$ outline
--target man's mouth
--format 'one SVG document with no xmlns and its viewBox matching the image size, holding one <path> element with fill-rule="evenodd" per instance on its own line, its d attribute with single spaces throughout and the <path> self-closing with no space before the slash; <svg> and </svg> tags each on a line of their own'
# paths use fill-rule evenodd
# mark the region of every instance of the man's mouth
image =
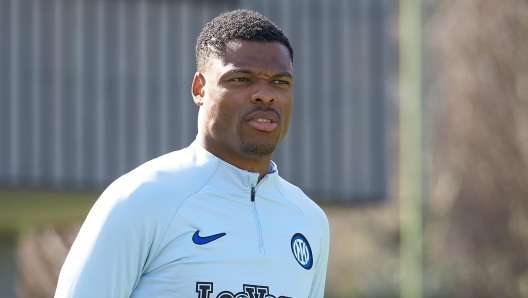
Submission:
<svg viewBox="0 0 528 298">
<path fill-rule="evenodd" d="M 248 114 L 246 120 L 248 124 L 256 130 L 265 131 L 269 132 L 275 130 L 278 126 L 279 121 L 280 123 L 280 118 L 278 113 L 274 110 L 268 109 L 270 110 L 256 110 Z"/>
<path fill-rule="evenodd" d="M 255 129 L 262 131 L 273 131 L 279 125 L 275 122 L 273 122 L 270 120 L 268 119 L 259 118 L 252 120 L 248 121 L 249 125 Z"/>
<path fill-rule="evenodd" d="M 271 120 L 262 118 L 259 118 L 257 119 L 254 120 L 258 122 L 270 123 L 272 122 Z"/>
<path fill-rule="evenodd" d="M 257 130 L 270 132 L 271 131 L 275 130 L 277 128 L 278 124 L 277 122 L 271 119 L 269 119 L 260 117 L 258 118 L 253 118 L 248 120 L 248 124 L 252 127 Z"/>
</svg>

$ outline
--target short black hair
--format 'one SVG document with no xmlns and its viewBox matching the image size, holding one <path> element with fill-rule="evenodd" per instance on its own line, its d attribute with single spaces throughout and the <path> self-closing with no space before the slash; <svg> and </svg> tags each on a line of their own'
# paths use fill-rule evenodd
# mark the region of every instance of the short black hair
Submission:
<svg viewBox="0 0 528 298">
<path fill-rule="evenodd" d="M 285 46 L 289 51 L 291 59 L 293 63 L 293 50 L 288 39 L 280 28 L 267 18 L 258 12 L 242 9 L 224 12 L 206 24 L 204 28 L 197 39 L 196 46 L 196 59 L 198 71 L 202 71 L 206 65 L 210 57 L 214 55 L 221 57 L 225 56 L 226 45 L 228 41 L 235 40 L 239 40 L 261 42 L 277 42 Z"/>
</svg>

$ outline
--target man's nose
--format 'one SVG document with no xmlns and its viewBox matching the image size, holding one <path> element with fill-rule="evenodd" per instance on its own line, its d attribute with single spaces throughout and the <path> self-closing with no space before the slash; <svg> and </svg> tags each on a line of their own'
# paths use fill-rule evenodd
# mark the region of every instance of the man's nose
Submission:
<svg viewBox="0 0 528 298">
<path fill-rule="evenodd" d="M 251 99 L 252 102 L 256 104 L 270 104 L 274 102 L 276 97 L 276 95 L 271 88 L 267 83 L 262 83 L 257 85 Z"/>
</svg>

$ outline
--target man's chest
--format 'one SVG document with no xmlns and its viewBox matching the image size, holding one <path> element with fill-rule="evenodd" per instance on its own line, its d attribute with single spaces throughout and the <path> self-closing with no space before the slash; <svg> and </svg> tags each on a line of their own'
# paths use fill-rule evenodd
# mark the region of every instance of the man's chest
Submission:
<svg viewBox="0 0 528 298">
<path fill-rule="evenodd" d="M 263 195 L 259 196 L 252 202 L 241 193 L 215 195 L 210 192 L 194 197 L 190 201 L 182 205 L 165 233 L 163 240 L 156 249 L 156 253 L 148 263 L 132 297 L 162 297 L 237 298 L 308 297 L 314 274 L 313 269 L 320 253 L 320 239 L 312 222 L 300 212 L 289 205 Z"/>
</svg>

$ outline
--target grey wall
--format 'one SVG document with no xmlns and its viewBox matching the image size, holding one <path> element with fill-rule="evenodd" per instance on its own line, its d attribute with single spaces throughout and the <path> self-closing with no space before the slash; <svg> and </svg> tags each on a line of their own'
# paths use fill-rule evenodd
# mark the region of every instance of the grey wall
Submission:
<svg viewBox="0 0 528 298">
<path fill-rule="evenodd" d="M 284 29 L 291 40 L 295 51 L 294 72 L 294 107 L 289 134 L 274 154 L 281 175 L 321 201 L 349 201 L 382 199 L 387 195 L 387 132 L 389 75 L 395 71 L 397 54 L 388 39 L 389 15 L 395 8 L 394 0 L 267 0 L 180 1 L 96 0 L 0 0 L 0 185 L 11 187 L 63 188 L 101 190 L 114 179 L 145 161 L 167 152 L 187 146 L 195 138 L 197 110 L 190 95 L 190 85 L 195 69 L 194 42 L 204 24 L 222 11 L 239 7 L 251 8 L 262 12 Z"/>
</svg>

